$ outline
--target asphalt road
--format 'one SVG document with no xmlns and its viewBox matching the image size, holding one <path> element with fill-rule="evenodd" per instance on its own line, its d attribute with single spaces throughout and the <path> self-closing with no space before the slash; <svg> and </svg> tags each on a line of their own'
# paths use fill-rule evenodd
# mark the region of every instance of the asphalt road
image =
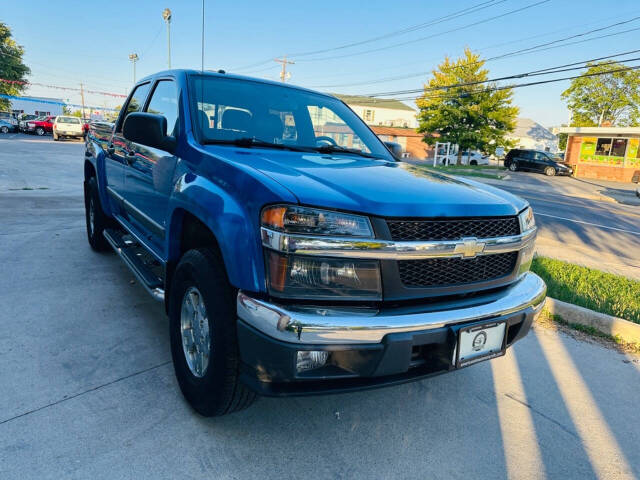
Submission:
<svg viewBox="0 0 640 480">
<path fill-rule="evenodd" d="M 640 280 L 640 206 L 631 206 L 593 199 L 568 196 L 572 193 L 583 195 L 595 194 L 597 189 L 580 180 L 567 177 L 557 177 L 549 178 L 541 174 L 525 172 L 510 173 L 510 180 L 487 182 L 526 198 L 533 207 L 539 229 L 538 234 L 537 249 L 540 254 L 623 275 Z M 576 184 L 581 189 L 577 192 Z"/>
<path fill-rule="evenodd" d="M 195 414 L 182 399 L 171 368 L 167 321 L 161 306 L 150 299 L 114 254 L 95 254 L 86 243 L 81 192 L 82 150 L 81 143 L 55 143 L 48 139 L 0 137 L 0 422 L 0 479 L 149 478 L 434 478 L 516 478 L 611 479 L 640 477 L 640 413 L 636 405 L 640 394 L 640 364 L 637 359 L 539 326 L 502 358 L 428 380 L 374 391 L 308 398 L 261 399 L 248 410 L 222 418 L 206 419 Z"/>
</svg>

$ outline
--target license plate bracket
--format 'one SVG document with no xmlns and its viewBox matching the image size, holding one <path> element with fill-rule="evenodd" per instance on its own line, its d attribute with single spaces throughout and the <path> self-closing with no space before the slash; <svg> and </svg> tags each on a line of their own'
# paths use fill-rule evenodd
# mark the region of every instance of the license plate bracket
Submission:
<svg viewBox="0 0 640 480">
<path fill-rule="evenodd" d="M 456 368 L 462 368 L 483 361 L 505 355 L 506 349 L 506 344 L 507 322 L 503 320 L 498 321 L 491 321 L 467 326 L 460 328 L 457 332 L 457 338 L 456 347 L 454 353 L 454 363 Z"/>
</svg>

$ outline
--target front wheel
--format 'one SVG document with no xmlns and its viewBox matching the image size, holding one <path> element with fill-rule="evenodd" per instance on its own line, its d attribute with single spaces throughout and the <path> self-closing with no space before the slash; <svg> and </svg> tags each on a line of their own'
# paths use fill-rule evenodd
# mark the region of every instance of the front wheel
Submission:
<svg viewBox="0 0 640 480">
<path fill-rule="evenodd" d="M 0 131 L 4 134 L 10 133 L 9 132 L 9 131 L 8 127 L 4 126 L 2 127 L 1 127 Z"/>
<path fill-rule="evenodd" d="M 46 133 L 44 129 L 45 128 L 39 127 L 36 128 L 36 133 L 38 136 L 42 136 Z"/>
<path fill-rule="evenodd" d="M 255 400 L 255 394 L 239 381 L 239 371 L 240 361 L 237 341 L 235 291 L 228 282 L 223 263 L 219 255 L 213 249 L 199 248 L 186 252 L 175 269 L 169 295 L 169 314 L 171 349 L 175 373 L 182 393 L 191 406 L 202 416 L 220 416 L 246 408 Z"/>
<path fill-rule="evenodd" d="M 544 171 L 545 175 L 548 176 L 554 176 L 556 173 L 555 169 L 552 167 L 546 167 Z"/>
<path fill-rule="evenodd" d="M 515 162 L 511 162 L 509 166 L 509 170 L 513 172 L 517 171 L 518 168 L 516 163 Z"/>
</svg>

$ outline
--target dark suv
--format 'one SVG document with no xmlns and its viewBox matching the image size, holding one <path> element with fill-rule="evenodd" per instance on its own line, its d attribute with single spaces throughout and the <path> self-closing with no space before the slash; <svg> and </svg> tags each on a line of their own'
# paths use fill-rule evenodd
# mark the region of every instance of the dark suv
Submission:
<svg viewBox="0 0 640 480">
<path fill-rule="evenodd" d="M 523 170 L 542 172 L 548 176 L 561 175 L 572 175 L 573 171 L 571 167 L 563 162 L 561 158 L 551 153 L 537 150 L 521 149 L 512 149 L 507 154 L 504 161 L 504 166 L 512 171 Z"/>
</svg>

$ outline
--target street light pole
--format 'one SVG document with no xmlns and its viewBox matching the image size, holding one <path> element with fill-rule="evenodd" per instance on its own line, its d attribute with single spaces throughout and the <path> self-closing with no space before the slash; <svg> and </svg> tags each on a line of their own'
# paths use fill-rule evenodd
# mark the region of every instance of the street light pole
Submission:
<svg viewBox="0 0 640 480">
<path fill-rule="evenodd" d="M 135 53 L 131 53 L 130 55 L 129 53 L 129 58 L 133 65 L 133 82 L 135 85 L 136 81 L 136 62 L 137 62 L 139 58 L 137 54 Z"/>
<path fill-rule="evenodd" d="M 170 25 L 172 16 L 172 12 L 169 8 L 165 8 L 162 13 L 162 17 L 165 21 L 167 25 L 167 29 L 168 63 L 168 68 L 171 69 L 171 53 L 170 30 Z"/>
</svg>

